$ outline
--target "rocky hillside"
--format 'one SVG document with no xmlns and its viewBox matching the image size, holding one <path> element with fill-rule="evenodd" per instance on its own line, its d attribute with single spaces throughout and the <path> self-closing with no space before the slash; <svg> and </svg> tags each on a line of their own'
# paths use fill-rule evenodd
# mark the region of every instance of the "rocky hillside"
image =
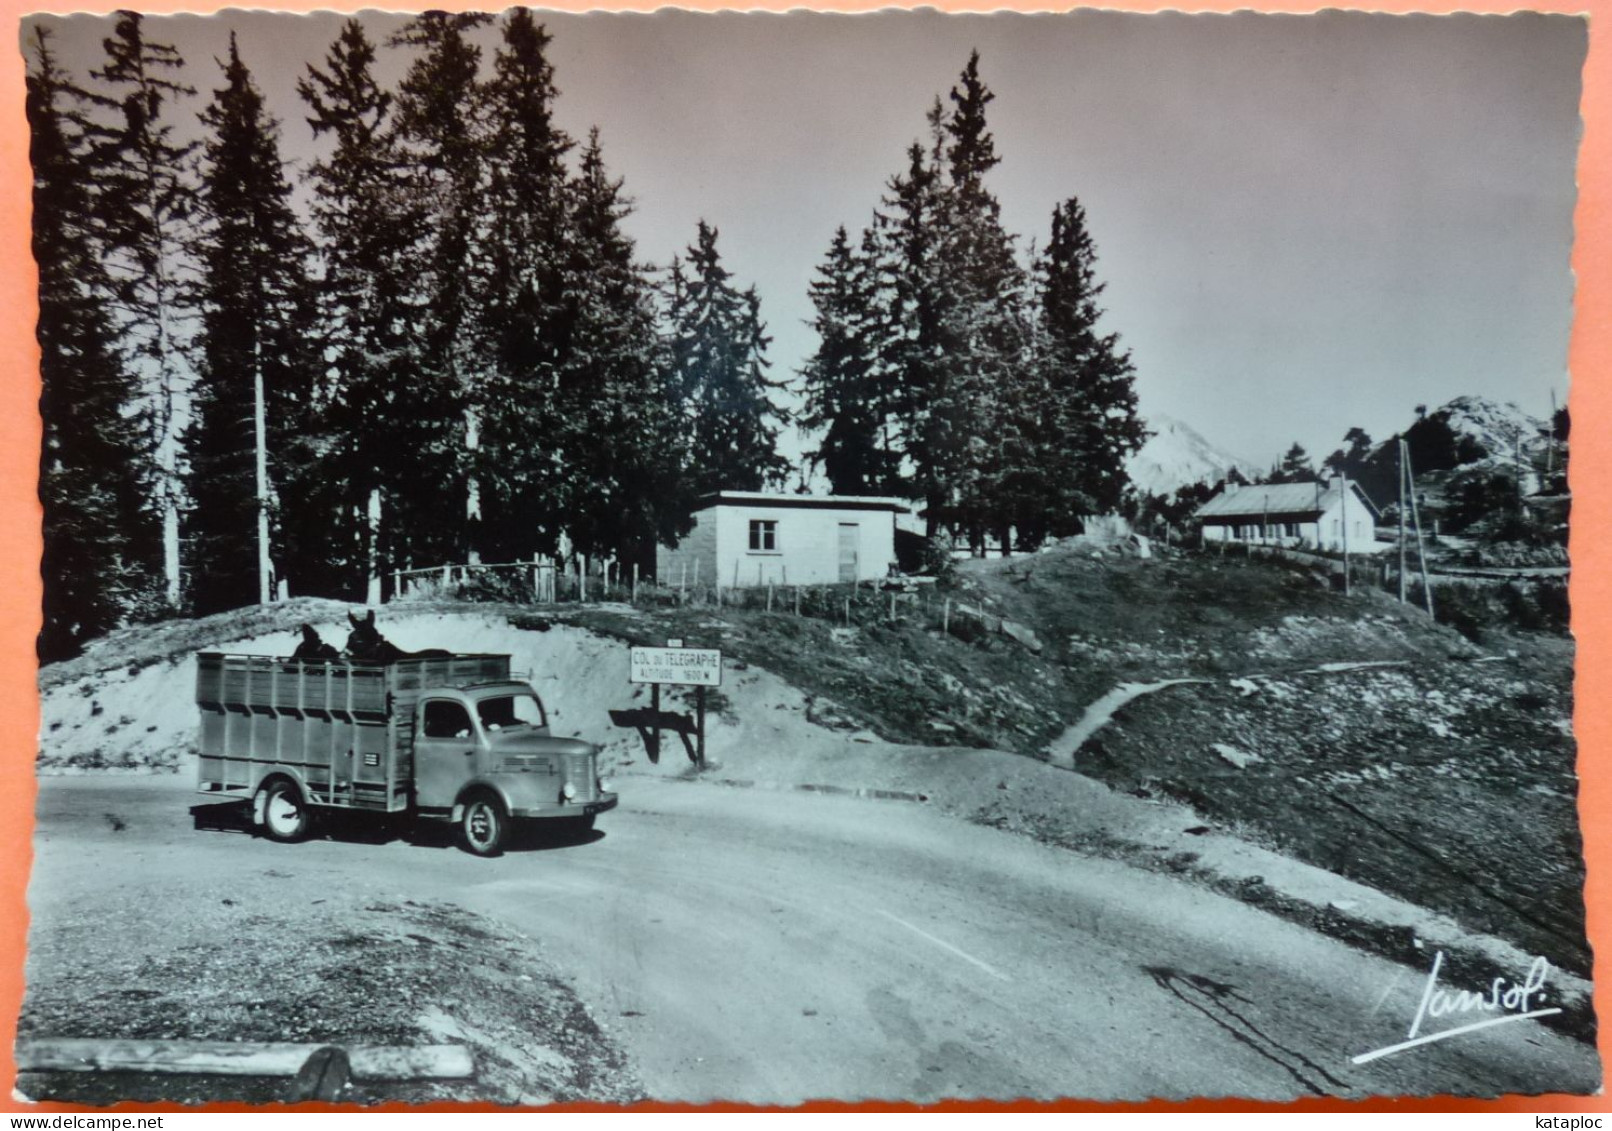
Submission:
<svg viewBox="0 0 1612 1131">
<path fill-rule="evenodd" d="M 1499 402 L 1485 397 L 1468 396 L 1456 398 L 1428 413 L 1421 419 L 1444 427 L 1454 439 L 1461 464 L 1496 457 L 1512 457 L 1519 446 L 1525 455 L 1543 451 L 1547 422 L 1525 412 L 1513 402 Z M 1393 456 L 1393 442 L 1389 440 L 1381 443 L 1374 449 L 1373 456 L 1390 460 Z"/>
</svg>

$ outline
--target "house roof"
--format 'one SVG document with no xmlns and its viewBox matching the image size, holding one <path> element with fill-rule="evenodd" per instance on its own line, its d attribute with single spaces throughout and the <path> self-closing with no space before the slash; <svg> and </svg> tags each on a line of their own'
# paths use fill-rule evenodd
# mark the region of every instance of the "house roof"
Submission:
<svg viewBox="0 0 1612 1131">
<path fill-rule="evenodd" d="M 816 496 L 779 493 L 723 491 L 703 496 L 696 505 L 695 510 L 704 510 L 718 505 L 762 509 L 824 509 L 892 512 L 897 514 L 908 513 L 911 509 L 905 501 L 894 497 L 864 496 Z"/>
<path fill-rule="evenodd" d="M 1195 514 L 1200 518 L 1258 518 L 1267 515 L 1319 515 L 1336 503 L 1341 496 L 1342 480 L 1335 479 L 1326 484 L 1300 483 L 1230 486 L 1201 506 Z M 1378 510 L 1356 483 L 1350 482 L 1349 487 L 1375 516 Z"/>
</svg>

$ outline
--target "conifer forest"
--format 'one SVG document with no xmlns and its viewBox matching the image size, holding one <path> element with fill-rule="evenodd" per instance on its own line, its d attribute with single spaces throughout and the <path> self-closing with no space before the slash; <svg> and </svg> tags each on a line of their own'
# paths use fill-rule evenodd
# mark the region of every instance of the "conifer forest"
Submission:
<svg viewBox="0 0 1612 1131">
<path fill-rule="evenodd" d="M 1032 548 L 1122 504 L 1126 458 L 1144 442 L 1129 354 L 1103 319 L 1096 246 L 1074 187 L 1034 234 L 1006 231 L 990 173 L 1003 160 L 990 126 L 989 58 L 966 57 L 948 91 L 913 90 L 911 148 L 891 153 L 888 179 L 867 185 L 867 211 L 825 236 L 810 287 L 816 348 L 794 373 L 770 361 L 766 298 L 725 264 L 721 215 L 698 217 L 668 262 L 648 263 L 622 224 L 635 205 L 598 128 L 574 136 L 557 123 L 553 39 L 536 14 L 520 7 L 501 14 L 423 12 L 384 38 L 355 18 L 298 73 L 299 119 L 275 120 L 253 74 L 254 43 L 232 34 L 222 58 L 189 61 L 137 12 L 109 17 L 99 62 L 69 69 L 47 25 L 29 26 L 26 44 L 44 433 L 39 489 L 44 512 L 42 660 L 60 659 L 120 625 L 231 609 L 286 593 L 363 600 L 395 570 L 560 555 L 653 565 L 655 546 L 684 534 L 696 499 L 717 490 L 815 490 L 907 499 L 933 535 L 960 547 Z M 289 161 L 281 151 L 293 132 L 314 159 Z M 798 428 L 805 467 L 779 441 Z"/>
</svg>

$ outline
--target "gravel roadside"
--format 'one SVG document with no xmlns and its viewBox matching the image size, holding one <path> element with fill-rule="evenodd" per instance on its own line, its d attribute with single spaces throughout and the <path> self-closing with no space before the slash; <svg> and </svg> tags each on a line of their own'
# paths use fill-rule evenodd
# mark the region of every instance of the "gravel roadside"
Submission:
<svg viewBox="0 0 1612 1131">
<path fill-rule="evenodd" d="M 81 903 L 55 903 L 44 916 L 36 907 L 28 964 L 30 986 L 19 1022 L 19 1036 L 309 1042 L 311 1046 L 462 1044 L 471 1048 L 476 1074 L 466 1081 L 352 1082 L 338 1099 L 343 1103 L 485 1101 L 534 1105 L 580 1100 L 629 1104 L 644 1095 L 622 1053 L 532 940 L 494 921 L 443 903 L 419 902 L 360 887 L 314 890 L 288 864 L 220 878 L 150 877 Z M 21 1074 L 16 1088 L 26 1098 L 94 1104 L 131 1100 L 279 1102 L 288 1096 L 291 1080 L 232 1076 L 167 1076 L 54 1072 Z"/>
</svg>

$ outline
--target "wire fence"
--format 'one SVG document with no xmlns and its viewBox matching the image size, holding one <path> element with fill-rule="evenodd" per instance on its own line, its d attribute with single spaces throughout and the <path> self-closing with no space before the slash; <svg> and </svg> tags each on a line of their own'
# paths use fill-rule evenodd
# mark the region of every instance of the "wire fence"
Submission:
<svg viewBox="0 0 1612 1131">
<path fill-rule="evenodd" d="M 553 562 L 478 563 L 393 573 L 390 601 L 403 603 L 441 598 L 492 601 L 542 607 L 615 604 L 647 609 L 691 609 L 732 610 L 812 619 L 844 627 L 904 624 L 932 628 L 966 637 L 1001 632 L 1004 618 L 939 587 L 933 578 L 900 577 L 817 584 L 767 584 L 738 586 L 680 581 L 662 583 L 630 569 L 618 570 L 611 565 L 586 570 L 579 565 L 566 569 Z"/>
<path fill-rule="evenodd" d="M 690 609 L 729 610 L 808 619 L 839 627 L 905 626 L 936 630 L 970 641 L 991 635 L 1022 635 L 1021 628 L 987 609 L 985 598 L 921 577 L 894 577 L 835 583 L 732 585 L 678 578 L 664 583 L 612 562 L 592 565 L 541 560 L 536 562 L 466 564 L 396 572 L 391 578 L 390 601 L 401 602 L 438 598 L 518 604 L 536 609 L 609 604 L 661 610 Z M 1437 620 L 1472 635 L 1486 625 L 1502 624 L 1559 631 L 1568 621 L 1565 582 L 1558 579 L 1530 584 L 1447 578 L 1431 572 L 1432 594 L 1428 592 L 1414 554 L 1407 559 L 1403 599 L 1411 607 L 1432 612 Z M 1397 555 L 1357 556 L 1345 562 L 1340 554 L 1245 543 L 1205 548 L 1196 552 L 1228 559 L 1263 561 L 1324 579 L 1337 591 L 1361 595 L 1374 591 L 1401 596 Z"/>
</svg>

